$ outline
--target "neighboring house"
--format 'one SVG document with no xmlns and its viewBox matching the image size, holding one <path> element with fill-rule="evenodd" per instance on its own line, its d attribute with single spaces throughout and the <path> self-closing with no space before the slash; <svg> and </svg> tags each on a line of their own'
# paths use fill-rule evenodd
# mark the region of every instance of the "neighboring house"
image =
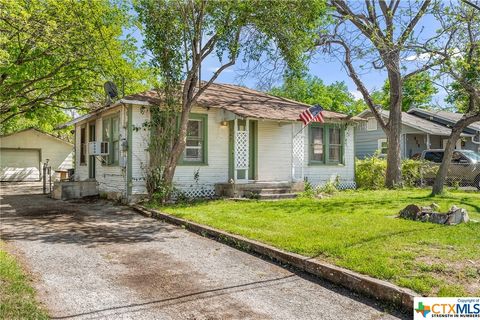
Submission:
<svg viewBox="0 0 480 320">
<path fill-rule="evenodd" d="M 402 116 L 402 122 L 401 141 L 400 145 L 401 151 L 401 156 L 403 159 L 418 155 L 424 150 L 431 149 L 440 149 L 444 147 L 444 142 L 451 133 L 451 129 L 446 126 L 403 111 Z M 386 155 L 388 148 L 387 138 L 386 135 L 370 110 L 365 110 L 357 116 L 368 120 L 355 128 L 355 153 L 356 157 L 361 159 L 373 155 L 376 151 L 382 156 Z M 461 141 L 471 140 L 472 134 L 464 132 L 461 137 Z M 379 109 L 383 118 L 388 121 L 389 112 L 384 110 Z M 459 142 L 457 149 L 464 148 L 466 145 Z"/>
<path fill-rule="evenodd" d="M 201 96 L 191 112 L 188 127 L 187 145 L 175 172 L 174 181 L 176 187 L 192 197 L 211 196 L 219 186 L 259 185 L 262 181 L 289 185 L 307 179 L 316 185 L 338 178 L 342 187 L 354 187 L 354 125 L 362 119 L 324 110 L 325 124 L 313 123 L 303 130 L 298 116 L 309 106 L 294 101 L 275 97 L 239 86 L 223 84 L 212 84 Z M 150 107 L 159 105 L 159 100 L 155 90 L 127 96 L 116 102 L 69 122 L 65 126 L 75 124 L 76 157 L 75 178 L 79 181 L 91 179 L 97 181 L 99 192 L 111 197 L 131 201 L 146 194 L 145 173 L 149 165 L 149 130 L 143 126 L 150 120 Z M 92 141 L 108 141 L 109 156 L 90 156 L 88 144 Z"/>
<path fill-rule="evenodd" d="M 457 113 L 441 110 L 428 110 L 416 108 L 411 109 L 407 112 L 410 114 L 430 121 L 450 128 L 463 117 L 463 114 Z M 456 149 L 463 149 L 475 151 L 480 153 L 480 122 L 475 122 L 464 129 L 465 136 L 457 142 Z M 446 144 L 446 139 L 444 139 L 442 143 L 442 150 Z"/>
<path fill-rule="evenodd" d="M 65 170 L 73 168 L 73 145 L 70 143 L 56 137 L 33 128 L 29 128 L 15 133 L 0 136 L 0 181 L 39 181 L 42 177 L 42 169 L 43 165 L 47 160 L 52 169 L 52 175 L 54 175 L 56 170 Z"/>
</svg>

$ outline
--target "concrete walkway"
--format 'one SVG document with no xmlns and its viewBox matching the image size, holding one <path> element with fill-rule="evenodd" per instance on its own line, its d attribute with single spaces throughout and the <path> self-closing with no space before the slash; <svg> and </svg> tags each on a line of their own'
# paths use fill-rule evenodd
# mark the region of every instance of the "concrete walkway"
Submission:
<svg viewBox="0 0 480 320">
<path fill-rule="evenodd" d="M 119 206 L 100 200 L 70 202 L 53 200 L 38 194 L 30 187 L 2 185 L 0 226 L 1 238 L 7 241 L 12 250 L 33 274 L 39 298 L 49 311 L 53 319 L 336 319 L 394 319 L 400 316 L 386 313 L 372 301 L 351 294 L 347 291 L 293 272 L 259 258 L 159 221 L 142 217 L 126 207 Z"/>
</svg>

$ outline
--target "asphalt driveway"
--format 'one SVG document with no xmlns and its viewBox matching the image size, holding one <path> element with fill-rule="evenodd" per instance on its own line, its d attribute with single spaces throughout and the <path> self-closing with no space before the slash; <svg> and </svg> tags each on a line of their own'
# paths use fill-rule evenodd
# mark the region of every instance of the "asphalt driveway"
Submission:
<svg viewBox="0 0 480 320">
<path fill-rule="evenodd" d="M 372 301 L 353 295 L 347 291 L 289 270 L 259 258 L 162 222 L 140 216 L 127 207 L 115 205 L 102 200 L 64 201 L 53 200 L 37 193 L 41 190 L 28 185 L 2 185 L 0 227 L 1 237 L 32 273 L 39 298 L 54 319 L 391 319 L 399 317 L 388 314 Z"/>
</svg>

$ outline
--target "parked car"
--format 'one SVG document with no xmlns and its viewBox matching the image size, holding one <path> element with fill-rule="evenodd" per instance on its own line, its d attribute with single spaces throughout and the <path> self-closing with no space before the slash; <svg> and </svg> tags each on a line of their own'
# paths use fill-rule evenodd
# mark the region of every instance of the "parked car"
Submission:
<svg viewBox="0 0 480 320">
<path fill-rule="evenodd" d="M 474 186 L 480 191 L 480 153 L 469 150 L 455 150 L 452 155 L 452 159 L 447 174 L 447 182 L 458 182 L 459 185 L 464 186 Z M 429 150 L 424 150 L 419 158 L 422 160 L 430 161 L 432 166 L 439 167 L 444 157 L 444 149 L 431 149 Z M 430 172 L 426 173 L 424 177 L 427 181 L 434 181 L 437 170 L 429 170 Z"/>
</svg>

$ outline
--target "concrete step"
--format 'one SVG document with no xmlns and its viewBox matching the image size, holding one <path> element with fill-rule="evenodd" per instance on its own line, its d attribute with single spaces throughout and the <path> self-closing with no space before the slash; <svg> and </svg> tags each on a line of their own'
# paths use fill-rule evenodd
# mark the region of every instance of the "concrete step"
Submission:
<svg viewBox="0 0 480 320">
<path fill-rule="evenodd" d="M 263 189 L 255 190 L 256 191 L 261 194 L 280 194 L 291 193 L 291 188 L 261 188 Z"/>
<path fill-rule="evenodd" d="M 260 193 L 258 199 L 263 200 L 272 200 L 285 199 L 289 199 L 296 198 L 297 196 L 297 194 L 293 193 L 272 194 L 264 194 Z"/>
</svg>

